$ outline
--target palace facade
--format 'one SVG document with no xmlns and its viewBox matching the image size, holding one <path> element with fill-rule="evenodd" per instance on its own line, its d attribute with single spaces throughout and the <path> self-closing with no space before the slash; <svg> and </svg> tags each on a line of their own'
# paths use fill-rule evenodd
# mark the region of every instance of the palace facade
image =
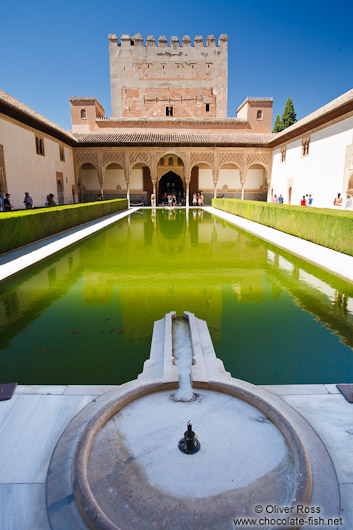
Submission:
<svg viewBox="0 0 353 530">
<path fill-rule="evenodd" d="M 104 109 L 95 97 L 70 97 L 72 131 L 65 130 L 0 90 L 0 193 L 10 192 L 13 208 L 22 208 L 25 190 L 33 197 L 35 206 L 44 206 L 47 193 L 53 193 L 58 204 L 96 200 L 100 192 L 105 198 L 128 197 L 132 203 L 150 203 L 151 193 L 161 203 L 165 194 L 173 190 L 190 205 L 193 193 L 203 191 L 206 203 L 210 204 L 212 197 L 222 196 L 265 201 L 281 193 L 286 204 L 299 204 L 302 195 L 309 193 L 314 197 L 313 206 L 330 207 L 338 192 L 344 197 L 353 192 L 353 89 L 280 133 L 271 133 L 273 99 L 266 97 L 247 97 L 237 110 L 237 117 L 226 117 L 228 81 L 228 37 L 222 34 L 217 42 L 213 36 L 195 38 L 193 44 L 189 36 L 184 36 L 180 43 L 177 37 L 153 39 L 150 35 L 146 41 L 139 34 L 132 37 L 109 35 L 109 44 L 111 79 L 112 117 L 106 117 Z"/>
</svg>

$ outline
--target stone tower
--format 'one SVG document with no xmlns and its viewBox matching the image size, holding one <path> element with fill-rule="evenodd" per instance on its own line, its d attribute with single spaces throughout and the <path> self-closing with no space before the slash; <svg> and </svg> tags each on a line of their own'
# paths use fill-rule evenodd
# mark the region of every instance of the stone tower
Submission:
<svg viewBox="0 0 353 530">
<path fill-rule="evenodd" d="M 221 35 L 217 46 L 214 35 L 207 36 L 205 46 L 203 36 L 196 36 L 193 45 L 189 36 L 184 36 L 180 45 L 178 37 L 171 37 L 169 45 L 165 36 L 159 37 L 157 45 L 153 36 L 148 37 L 145 44 L 140 33 L 134 36 L 122 35 L 119 43 L 117 35 L 109 35 L 112 117 L 153 118 L 164 117 L 200 117 L 223 118 L 227 116 L 228 50 L 228 35 Z"/>
</svg>

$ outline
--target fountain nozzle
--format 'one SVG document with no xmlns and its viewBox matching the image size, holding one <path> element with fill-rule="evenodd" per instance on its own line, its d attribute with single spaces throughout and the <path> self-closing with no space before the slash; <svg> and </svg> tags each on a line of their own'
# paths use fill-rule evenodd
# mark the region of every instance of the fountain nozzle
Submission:
<svg viewBox="0 0 353 530">
<path fill-rule="evenodd" d="M 187 430 L 184 434 L 184 436 L 179 442 L 178 446 L 180 450 L 181 451 L 186 454 L 193 454 L 199 451 L 199 450 L 201 446 L 199 441 L 195 438 L 195 434 L 192 430 L 192 423 L 190 419 L 187 424 Z"/>
</svg>

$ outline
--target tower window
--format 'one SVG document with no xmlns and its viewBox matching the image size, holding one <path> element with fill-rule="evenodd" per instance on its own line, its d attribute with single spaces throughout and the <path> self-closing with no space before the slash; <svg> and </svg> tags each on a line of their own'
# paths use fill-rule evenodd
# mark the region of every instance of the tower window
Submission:
<svg viewBox="0 0 353 530">
<path fill-rule="evenodd" d="M 37 136 L 35 138 L 36 149 L 36 153 L 40 155 L 45 156 L 44 147 L 44 139 Z"/>
<path fill-rule="evenodd" d="M 173 159 L 174 158 L 170 157 L 168 159 L 168 164 L 169 166 L 173 166 Z"/>
<path fill-rule="evenodd" d="M 307 156 L 309 154 L 309 150 L 310 138 L 306 138 L 302 140 L 302 156 Z"/>
<path fill-rule="evenodd" d="M 285 162 L 286 160 L 286 147 L 282 147 L 281 150 L 281 162 Z"/>
<path fill-rule="evenodd" d="M 183 164 L 183 163 L 180 157 L 178 157 L 177 161 L 177 165 L 180 166 L 184 165 Z"/>
<path fill-rule="evenodd" d="M 64 147 L 60 146 L 59 147 L 59 151 L 60 161 L 65 161 Z"/>
<path fill-rule="evenodd" d="M 173 116 L 173 108 L 172 106 L 170 107 L 166 107 L 166 116 Z"/>
<path fill-rule="evenodd" d="M 257 120 L 263 120 L 263 112 L 262 110 L 258 110 L 257 113 Z"/>
<path fill-rule="evenodd" d="M 206 110 L 206 112 L 209 112 L 210 108 L 210 104 L 208 103 L 205 104 Z"/>
<path fill-rule="evenodd" d="M 163 156 L 160 160 L 160 165 L 163 166 L 164 166 L 164 160 Z"/>
<path fill-rule="evenodd" d="M 87 119 L 87 114 L 86 109 L 81 109 L 81 119 Z"/>
</svg>

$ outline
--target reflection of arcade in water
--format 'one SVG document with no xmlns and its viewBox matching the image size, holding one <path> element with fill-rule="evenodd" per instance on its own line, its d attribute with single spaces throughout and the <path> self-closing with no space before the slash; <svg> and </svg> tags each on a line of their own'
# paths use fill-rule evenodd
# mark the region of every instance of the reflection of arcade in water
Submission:
<svg viewBox="0 0 353 530">
<path fill-rule="evenodd" d="M 113 326 L 107 329 L 113 346 L 119 330 L 123 330 L 118 339 L 125 344 L 146 344 L 146 356 L 153 323 L 171 310 L 181 314 L 186 310 L 197 313 L 200 318 L 206 320 L 216 345 L 221 341 L 226 330 L 224 322 L 231 322 L 227 333 L 235 333 L 231 343 L 241 352 L 243 347 L 238 341 L 236 329 L 246 317 L 256 330 L 259 319 L 270 318 L 270 312 L 283 298 L 282 292 L 307 313 L 311 314 L 341 338 L 342 342 L 353 349 L 353 289 L 345 282 L 279 250 L 273 251 L 271 246 L 254 237 L 231 226 L 200 209 L 166 209 L 140 211 L 82 242 L 77 246 L 3 283 L 0 295 L 0 351 L 8 350 L 15 357 L 11 342 L 16 338 L 15 344 L 30 344 L 37 329 L 44 330 L 41 318 L 52 316 L 53 347 L 60 349 L 61 333 L 68 340 L 78 325 L 65 322 L 73 310 L 73 300 L 77 301 L 81 313 L 79 317 L 85 321 L 87 330 L 94 330 L 96 326 L 102 326 L 105 318 L 120 318 L 119 328 L 112 332 Z M 94 339 L 88 338 L 86 347 L 100 352 L 104 326 Z M 276 320 L 270 319 L 268 324 L 271 328 L 273 337 L 280 336 Z M 272 305 L 268 306 L 267 284 L 272 286 Z M 81 335 L 77 335 L 77 345 L 82 344 Z"/>
</svg>

